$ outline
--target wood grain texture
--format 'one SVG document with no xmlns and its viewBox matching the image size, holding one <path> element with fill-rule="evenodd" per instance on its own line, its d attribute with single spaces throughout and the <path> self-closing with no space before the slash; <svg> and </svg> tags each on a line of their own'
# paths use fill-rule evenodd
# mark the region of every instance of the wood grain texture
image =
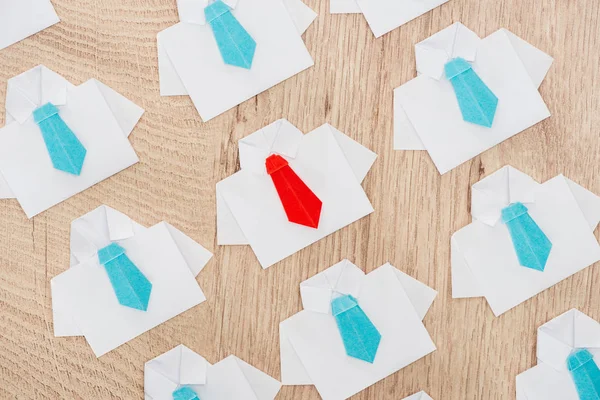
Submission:
<svg viewBox="0 0 600 400">
<path fill-rule="evenodd" d="M 0 106 L 2 110 L 8 78 L 42 63 L 77 84 L 97 77 L 147 110 L 130 138 L 142 162 L 28 221 L 16 201 L 0 201 L 0 399 L 143 399 L 143 363 L 183 342 L 213 363 L 233 353 L 275 377 L 280 377 L 278 323 L 301 309 L 298 283 L 346 257 L 369 272 L 387 261 L 438 290 L 439 295 L 424 322 L 439 350 L 357 395 L 353 399 L 397 400 L 424 388 L 436 400 L 513 399 L 515 376 L 535 364 L 536 327 L 574 306 L 600 320 L 599 269 L 593 265 L 496 319 L 483 299 L 453 300 L 451 296 L 449 242 L 452 233 L 469 223 L 470 184 L 508 163 L 543 181 L 561 173 L 599 194 L 600 128 L 600 3 L 596 0 L 453 0 L 377 40 L 361 15 L 329 15 L 327 0 L 306 0 L 320 15 L 304 36 L 316 66 L 203 125 L 188 97 L 159 97 L 155 33 L 177 22 L 176 0 L 52 0 L 63 22 L 0 52 Z M 555 63 L 540 90 L 554 116 L 441 177 L 425 152 L 392 151 L 392 90 L 415 76 L 413 44 L 459 20 L 483 37 L 504 26 L 555 57 Z M 287 118 L 306 133 L 327 121 L 380 155 L 364 184 L 376 212 L 263 272 L 249 247 L 220 247 L 216 245 L 215 183 L 239 169 L 237 140 L 279 118 Z M 83 338 L 54 338 L 49 280 L 69 267 L 69 221 L 104 203 L 122 211 L 145 225 L 167 220 L 216 253 L 198 279 L 209 300 L 97 360 Z M 284 387 L 278 399 L 311 400 L 320 398 L 313 387 Z"/>
</svg>

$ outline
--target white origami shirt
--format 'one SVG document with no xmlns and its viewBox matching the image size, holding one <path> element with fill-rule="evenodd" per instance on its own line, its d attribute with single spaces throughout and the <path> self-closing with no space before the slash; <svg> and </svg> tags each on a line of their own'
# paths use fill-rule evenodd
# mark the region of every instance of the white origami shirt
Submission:
<svg viewBox="0 0 600 400">
<path fill-rule="evenodd" d="M 20 41 L 45 29 L 61 21 L 60 20 L 54 9 L 50 0 L 0 0 L 0 50 Z"/>
<path fill-rule="evenodd" d="M 516 381 L 517 400 L 580 400 L 571 373 L 567 370 L 567 357 L 576 349 L 587 349 L 593 356 L 596 364 L 600 358 L 600 324 L 578 310 L 573 309 L 538 327 L 537 354 L 537 365 L 518 375 Z"/>
<path fill-rule="evenodd" d="M 199 355 L 182 344 L 173 349 L 145 363 L 145 379 L 144 388 L 146 400 L 172 400 L 174 391 L 182 387 L 189 387 L 196 393 L 201 400 L 274 400 L 280 389 L 281 383 L 261 371 L 232 355 L 212 365 Z"/>
<path fill-rule="evenodd" d="M 363 271 L 346 259 L 301 283 L 300 288 L 304 310 L 280 323 L 280 337 L 282 381 L 283 385 L 314 385 L 324 400 L 338 400 L 348 398 L 423 357 L 436 349 L 422 321 L 437 294 L 435 290 L 401 272 L 388 263 L 365 275 Z M 331 300 L 338 294 L 349 294 L 357 298 L 361 308 L 381 334 L 381 340 L 373 364 L 347 356 L 336 321 L 331 313 Z"/>
<path fill-rule="evenodd" d="M 349 13 L 360 13 L 364 15 L 374 35 L 377 38 L 397 28 L 431 10 L 449 1 L 450 0 L 330 0 L 330 13 L 334 14 Z"/>
<path fill-rule="evenodd" d="M 503 28 L 483 39 L 458 22 L 415 45 L 417 77 L 394 90 L 394 148 L 398 150 L 427 150 L 439 172 L 443 174 L 507 139 L 549 117 L 550 113 L 538 90 L 553 61 L 551 57 Z M 498 103 L 493 124 L 490 128 L 464 122 L 452 84 L 444 75 L 444 64 L 457 56 L 470 62 L 474 71 L 498 98 Z"/>
<path fill-rule="evenodd" d="M 361 185 L 376 158 L 376 154 L 354 141 L 344 134 L 327 124 L 320 127 L 305 135 L 286 120 L 279 120 L 239 141 L 239 150 L 241 170 L 216 185 L 217 204 L 217 235 L 219 245 L 250 244 L 262 267 L 267 268 L 315 242 L 371 213 L 373 209 Z M 277 154 L 286 158 L 294 171 L 323 203 L 318 230 L 289 222 L 271 177 L 266 173 L 265 160 L 271 154 Z"/>
<path fill-rule="evenodd" d="M 472 210 L 473 222 L 455 233 L 451 238 L 452 292 L 454 298 L 475 297 L 481 296 L 485 297 L 495 315 L 498 316 L 564 279 L 600 260 L 600 247 L 593 233 L 600 219 L 600 198 L 587 190 L 561 175 L 540 184 L 527 175 L 511 167 L 506 166 L 472 186 Z M 528 213 L 553 244 L 544 271 L 521 267 L 506 225 L 499 220 L 503 208 L 514 202 L 520 202 L 528 208 Z"/>
<path fill-rule="evenodd" d="M 205 296 L 194 278 L 212 257 L 211 253 L 177 229 L 163 221 L 147 229 L 125 215 L 107 206 L 102 206 L 73 221 L 71 225 L 71 268 L 51 280 L 53 315 L 55 336 L 85 336 L 97 357 L 102 355 L 175 316 L 205 301 Z M 152 290 L 147 311 L 142 311 L 122 306 L 118 301 L 104 266 L 99 263 L 98 250 L 112 243 L 117 243 L 125 249 L 127 255 L 152 284 Z"/>
<path fill-rule="evenodd" d="M 145 111 L 101 82 L 92 79 L 78 86 L 73 85 L 61 76 L 41 65 L 8 80 L 6 106 L 6 126 L 0 130 L 0 198 L 16 198 L 29 218 L 38 214 L 138 162 L 138 157 L 127 138 Z M 49 102 L 58 107 L 60 116 L 66 123 L 85 147 L 87 152 L 80 175 L 72 175 L 54 168 L 40 129 L 33 120 L 32 114 L 35 109 Z"/>
<path fill-rule="evenodd" d="M 304 32 L 316 17 L 316 14 L 299 0 L 226 0 L 225 2 L 232 10 L 233 15 L 256 42 L 256 51 L 251 69 L 245 69 L 229 65 L 224 63 L 210 26 L 204 19 L 204 9 L 208 4 L 209 0 L 178 0 L 178 9 L 181 22 L 159 33 L 157 37 L 161 96 L 189 95 L 203 120 L 207 121 L 312 66 L 314 62 L 301 37 Z"/>
</svg>

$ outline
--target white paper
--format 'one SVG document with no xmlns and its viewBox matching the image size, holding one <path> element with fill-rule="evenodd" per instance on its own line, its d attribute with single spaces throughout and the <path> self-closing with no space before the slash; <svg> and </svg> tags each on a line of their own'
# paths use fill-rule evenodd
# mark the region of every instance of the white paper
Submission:
<svg viewBox="0 0 600 400">
<path fill-rule="evenodd" d="M 166 227 L 186 262 L 190 270 L 195 277 L 201 272 L 213 255 L 213 254 L 181 231 L 169 224 L 165 222 Z"/>
<path fill-rule="evenodd" d="M 106 206 L 102 206 L 72 222 L 71 233 L 71 268 L 53 279 L 51 285 L 55 336 L 85 336 L 98 357 L 159 324 L 204 301 L 205 297 L 194 278 L 212 257 L 211 253 L 172 226 L 163 222 L 148 229 L 129 219 L 123 214 Z M 148 310 L 144 312 L 121 306 L 117 300 L 105 270 L 99 263 L 97 257 L 98 250 L 110 244 L 115 237 L 122 237 L 118 241 L 125 249 L 128 256 L 153 284 Z"/>
<path fill-rule="evenodd" d="M 302 0 L 282 0 L 293 22 L 296 27 L 297 31 L 300 35 L 304 34 L 305 32 L 316 18 L 318 14 L 304 3 Z"/>
<path fill-rule="evenodd" d="M 330 0 L 329 6 L 331 14 L 343 14 L 358 13 L 362 13 L 362 12 L 356 0 Z"/>
<path fill-rule="evenodd" d="M 433 400 L 426 392 L 422 391 L 419 392 L 405 398 L 404 400 Z"/>
<path fill-rule="evenodd" d="M 101 82 L 94 79 L 93 80 L 103 96 L 119 125 L 124 135 L 128 137 L 131 133 L 144 113 L 144 109 L 143 109 L 117 92 Z"/>
<path fill-rule="evenodd" d="M 549 117 L 550 113 L 537 89 L 545 76 L 552 62 L 552 58 L 506 30 L 502 29 L 481 40 L 461 24 L 456 23 L 415 46 L 420 75 L 396 89 L 394 93 L 394 150 L 427 150 L 440 173 L 443 174 L 507 139 Z M 499 99 L 493 126 L 488 128 L 465 122 L 460 111 L 452 85 L 442 74 L 444 63 L 453 57 L 459 56 L 471 61 L 474 70 Z"/>
<path fill-rule="evenodd" d="M 560 175 L 542 184 L 532 181 L 527 184 L 526 175 L 510 167 L 505 167 L 473 186 L 473 222 L 455 233 L 451 239 L 453 298 L 484 296 L 496 317 L 555 284 L 592 264 L 600 259 L 600 247 L 593 233 L 600 205 L 598 197 Z M 526 205 L 529 214 L 547 236 L 553 245 L 545 268 L 543 272 L 520 266 L 507 226 L 499 221 L 499 210 L 516 201 L 521 201 Z M 514 184 L 509 184 L 503 178 L 513 176 Z M 581 204 L 585 205 L 587 212 L 583 211 Z"/>
<path fill-rule="evenodd" d="M 4 179 L 0 179 L 0 186 L 5 197 L 16 197 L 26 214 L 30 218 L 138 162 L 138 158 L 127 137 L 142 115 L 143 110 L 119 94 L 96 80 L 90 80 L 76 87 L 42 65 L 9 80 L 6 110 L 13 120 L 0 130 L 0 171 Z M 87 151 L 81 174 L 77 176 L 54 169 L 39 128 L 33 121 L 31 114 L 32 110 L 49 101 L 59 108 L 60 116 L 75 133 Z"/>
<path fill-rule="evenodd" d="M 180 386 L 189 386 L 202 400 L 221 400 L 225 399 L 248 400 L 273 400 L 279 392 L 281 385 L 278 381 L 238 358 L 234 356 L 230 356 L 213 365 L 208 364 L 203 358 L 185 346 L 181 345 L 146 363 L 145 368 L 145 395 L 147 400 L 172 400 L 172 392 Z M 185 357 L 193 362 L 185 362 Z"/>
<path fill-rule="evenodd" d="M 570 373 L 566 367 L 567 358 L 573 350 L 585 348 L 594 356 L 594 362 L 599 363 L 600 355 L 600 324 L 588 316 L 573 308 L 538 328 L 538 337 L 537 348 L 538 364 L 522 373 L 516 377 L 517 400 L 580 400 Z"/>
<path fill-rule="evenodd" d="M 431 10 L 445 3 L 450 0 L 399 0 L 395 1 L 385 0 L 329 0 L 330 14 L 342 14 L 363 13 L 373 33 L 377 38 L 397 28 Z"/>
<path fill-rule="evenodd" d="M 0 0 L 0 50 L 20 41 L 49 27 L 61 21 L 60 20 L 54 9 L 50 0 Z"/>
<path fill-rule="evenodd" d="M 435 350 L 435 347 L 414 305 L 421 302 L 413 297 L 429 297 L 431 288 L 427 288 L 421 293 L 412 293 L 412 299 L 399 279 L 395 268 L 387 264 L 366 275 L 342 273 L 346 280 L 342 286 L 336 285 L 335 290 L 346 294 L 342 287 L 350 288 L 360 286 L 359 305 L 381 333 L 382 337 L 374 363 L 372 364 L 347 356 L 334 317 L 328 312 L 311 311 L 306 308 L 280 324 L 282 379 L 284 385 L 297 385 L 314 384 L 319 393 L 324 400 L 345 399 L 363 390 Z M 332 284 L 332 277 L 340 275 L 339 264 L 350 262 L 344 261 L 309 280 L 314 288 L 321 288 L 320 277 Z M 323 298 L 315 301 L 331 302 L 329 298 Z M 308 292 L 303 292 L 303 303 L 308 304 L 304 299 Z M 327 276 L 329 270 L 333 271 Z"/>
<path fill-rule="evenodd" d="M 376 39 L 387 33 L 399 27 L 421 15 L 445 3 L 450 0 L 355 0 L 366 19 Z"/>
<path fill-rule="evenodd" d="M 316 17 L 315 13 L 298 0 L 240 0 L 232 11 L 235 17 L 256 41 L 257 46 L 252 66 L 249 70 L 224 64 L 223 60 L 215 41 L 211 27 L 207 24 L 181 22 L 159 33 L 157 37 L 158 47 L 161 96 L 189 94 L 203 120 L 207 121 L 312 66 L 314 63 L 300 35 Z"/>
<path fill-rule="evenodd" d="M 244 244 L 249 243 L 263 268 L 267 268 L 307 246 L 371 213 L 373 209 L 360 183 L 376 158 L 375 154 L 328 125 L 324 125 L 305 135 L 296 143 L 297 150 L 294 158 L 289 158 L 290 166 L 323 203 L 318 230 L 289 222 L 272 181 L 265 171 L 264 160 L 275 149 L 259 146 L 260 140 L 264 140 L 263 133 L 282 123 L 281 119 L 240 141 L 240 159 L 242 163 L 242 170 L 218 183 L 216 188 L 217 204 L 217 227 L 218 241 L 221 245 Z M 294 130 L 285 128 L 278 135 L 295 135 Z M 291 147 L 291 141 L 284 144 Z M 243 143 L 252 142 L 252 146 Z"/>
</svg>

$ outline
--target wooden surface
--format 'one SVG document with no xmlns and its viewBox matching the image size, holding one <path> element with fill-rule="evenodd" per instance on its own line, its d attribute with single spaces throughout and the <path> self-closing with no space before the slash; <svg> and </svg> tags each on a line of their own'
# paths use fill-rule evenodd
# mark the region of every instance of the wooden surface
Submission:
<svg viewBox="0 0 600 400">
<path fill-rule="evenodd" d="M 484 299 L 456 300 L 451 299 L 449 241 L 452 233 L 469 223 L 470 184 L 508 163 L 542 181 L 562 173 L 599 194 L 600 128 L 600 3 L 596 0 L 453 0 L 375 41 L 362 15 L 329 15 L 327 0 L 307 0 L 320 15 L 304 36 L 316 66 L 203 125 L 189 97 L 159 97 L 155 34 L 178 21 L 175 0 L 52 0 L 63 22 L 0 52 L 0 106 L 3 110 L 7 79 L 42 62 L 76 84 L 93 77 L 105 82 L 147 110 L 130 139 L 142 162 L 28 221 L 15 200 L 0 201 L 0 399 L 143 399 L 143 363 L 183 342 L 213 363 L 233 353 L 276 378 L 280 376 L 278 323 L 301 309 L 298 283 L 346 257 L 369 272 L 387 261 L 438 290 L 439 295 L 424 322 L 438 350 L 352 398 L 397 400 L 424 388 L 436 400 L 513 399 L 515 376 L 535 364 L 536 327 L 574 306 L 599 320 L 600 316 L 599 269 L 593 266 L 495 319 Z M 540 90 L 552 117 L 441 177 L 425 152 L 392 151 L 392 90 L 415 76 L 413 45 L 457 20 L 462 22 L 483 37 L 504 26 L 555 57 L 555 63 Z M 283 116 L 307 133 L 327 121 L 379 154 L 379 158 L 363 184 L 376 212 L 263 272 L 249 247 L 217 247 L 215 232 L 215 183 L 239 169 L 237 140 Z M 54 338 L 49 280 L 69 267 L 69 221 L 104 203 L 122 211 L 145 225 L 168 220 L 216 254 L 198 279 L 209 300 L 96 360 L 84 338 Z M 278 399 L 310 400 L 320 398 L 313 387 L 283 387 Z"/>
</svg>

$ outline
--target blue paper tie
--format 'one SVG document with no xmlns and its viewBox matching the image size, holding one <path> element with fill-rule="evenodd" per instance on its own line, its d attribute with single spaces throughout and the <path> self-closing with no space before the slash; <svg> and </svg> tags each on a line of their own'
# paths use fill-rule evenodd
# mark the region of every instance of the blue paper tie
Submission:
<svg viewBox="0 0 600 400">
<path fill-rule="evenodd" d="M 231 65 L 241 67 L 247 69 L 251 68 L 256 48 L 256 42 L 233 15 L 230 8 L 222 0 L 216 0 L 204 9 L 206 21 L 210 24 L 221 54 L 225 63 Z"/>
<path fill-rule="evenodd" d="M 187 387 L 183 387 L 179 388 L 173 392 L 173 400 L 200 400 L 198 396 L 191 388 Z"/>
<path fill-rule="evenodd" d="M 381 339 L 381 335 L 377 329 L 359 305 L 356 299 L 351 295 L 344 295 L 333 299 L 331 305 L 332 309 L 332 313 L 336 320 L 338 328 L 342 338 L 347 355 L 373 364 Z"/>
<path fill-rule="evenodd" d="M 552 243 L 528 213 L 528 208 L 519 202 L 517 202 L 505 207 L 502 211 L 502 220 L 507 226 L 520 264 L 521 266 L 541 271 L 544 271 L 552 247 Z"/>
<path fill-rule="evenodd" d="M 600 370 L 593 359 L 593 355 L 586 349 L 578 349 L 571 353 L 567 359 L 567 366 L 577 390 L 580 400 L 600 400 Z"/>
<path fill-rule="evenodd" d="M 75 175 L 80 175 L 81 171 L 87 151 L 80 141 L 59 115 L 58 109 L 51 102 L 46 104 L 34 110 L 33 115 L 34 122 L 39 126 L 49 155 L 54 168 Z"/>
<path fill-rule="evenodd" d="M 152 289 L 152 285 L 137 267 L 127 256 L 124 249 L 118 243 L 113 243 L 98 251 L 99 262 L 105 267 L 111 283 L 120 304 L 124 306 L 144 311 L 146 311 L 148 306 L 150 296 Z"/>
<path fill-rule="evenodd" d="M 454 89 L 463 118 L 465 121 L 486 127 L 491 127 L 493 122 L 497 107 L 498 99 L 495 95 L 474 71 L 469 63 L 462 58 L 455 58 L 446 63 L 444 68 L 447 79 L 449 79 Z"/>
</svg>

